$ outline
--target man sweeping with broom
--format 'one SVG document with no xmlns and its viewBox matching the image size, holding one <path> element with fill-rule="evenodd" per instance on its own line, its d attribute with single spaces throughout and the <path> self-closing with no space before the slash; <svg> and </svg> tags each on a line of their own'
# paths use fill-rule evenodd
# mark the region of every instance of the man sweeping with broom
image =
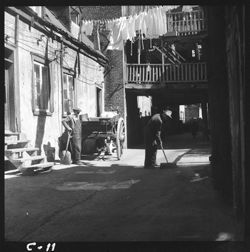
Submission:
<svg viewBox="0 0 250 252">
<path fill-rule="evenodd" d="M 71 154 L 73 164 L 82 165 L 84 164 L 80 161 L 81 157 L 81 138 L 82 140 L 81 131 L 81 121 L 79 117 L 79 112 L 80 114 L 81 109 L 77 108 L 73 108 L 73 113 L 72 115 L 68 115 L 63 121 L 62 119 L 62 123 L 66 129 L 68 133 L 68 141 L 66 142 L 70 143 L 69 147 Z M 69 140 L 70 138 L 70 142 Z"/>
<path fill-rule="evenodd" d="M 157 147 L 160 146 L 164 153 L 161 137 L 161 130 L 163 123 L 166 124 L 172 119 L 172 111 L 167 107 L 165 108 L 164 108 L 161 114 L 158 113 L 152 116 L 152 117 L 148 122 L 145 128 L 145 133 L 144 137 L 145 141 L 145 157 L 144 168 L 147 169 L 151 169 L 159 167 L 156 163 Z M 164 154 L 164 155 L 166 159 L 165 152 Z"/>
</svg>

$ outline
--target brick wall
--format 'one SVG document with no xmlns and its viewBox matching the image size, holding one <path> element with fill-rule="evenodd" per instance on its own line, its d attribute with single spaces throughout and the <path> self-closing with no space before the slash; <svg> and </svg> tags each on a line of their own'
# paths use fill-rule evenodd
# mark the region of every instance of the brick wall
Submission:
<svg viewBox="0 0 250 252">
<path fill-rule="evenodd" d="M 82 12 L 82 18 L 87 20 L 104 19 L 110 19 L 117 18 L 121 17 L 121 6 L 81 6 Z"/>
<path fill-rule="evenodd" d="M 124 94 L 123 73 L 123 62 L 122 51 L 115 50 L 113 51 L 108 50 L 107 55 L 110 60 L 110 65 L 111 69 L 109 73 L 106 75 L 105 82 L 105 110 L 107 111 L 119 109 L 118 110 L 124 118 L 125 111 L 124 100 Z"/>
</svg>

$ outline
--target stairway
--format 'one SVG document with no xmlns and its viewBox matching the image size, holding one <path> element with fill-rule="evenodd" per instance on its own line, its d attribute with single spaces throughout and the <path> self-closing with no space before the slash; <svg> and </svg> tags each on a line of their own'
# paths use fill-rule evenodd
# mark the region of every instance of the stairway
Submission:
<svg viewBox="0 0 250 252">
<path fill-rule="evenodd" d="M 152 51 L 156 51 L 165 57 L 167 61 L 168 61 L 172 64 L 180 64 L 186 61 L 180 54 L 169 46 L 165 47 L 161 47 L 153 46 L 153 49 L 149 50 Z"/>
<path fill-rule="evenodd" d="M 30 140 L 20 139 L 20 134 L 18 133 L 5 131 L 5 166 L 9 161 L 13 167 L 25 175 L 30 175 L 36 173 L 50 170 L 53 166 L 55 162 L 47 162 L 46 156 L 37 155 L 39 148 L 34 147 L 30 146 Z"/>
<path fill-rule="evenodd" d="M 175 62 L 180 64 L 185 62 L 186 61 L 184 57 L 179 53 L 168 45 L 164 45 L 166 46 L 164 47 L 159 48 L 166 54 L 174 60 Z"/>
</svg>

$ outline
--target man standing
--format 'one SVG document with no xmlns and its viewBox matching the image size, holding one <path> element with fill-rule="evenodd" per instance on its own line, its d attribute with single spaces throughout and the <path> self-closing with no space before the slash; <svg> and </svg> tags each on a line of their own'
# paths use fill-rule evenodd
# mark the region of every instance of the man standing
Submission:
<svg viewBox="0 0 250 252">
<path fill-rule="evenodd" d="M 153 168 L 157 167 L 156 160 L 157 149 L 157 145 L 158 145 L 162 148 L 161 132 L 162 124 L 164 123 L 168 123 L 168 120 L 172 119 L 171 114 L 172 116 L 172 111 L 167 107 L 168 108 L 164 108 L 162 113 L 160 114 L 158 113 L 152 116 L 152 117 L 148 122 L 145 128 L 145 157 L 144 168 Z"/>
<path fill-rule="evenodd" d="M 73 113 L 72 115 L 68 115 L 65 119 L 62 120 L 63 127 L 64 126 L 71 136 L 70 143 L 71 143 L 70 148 L 70 150 L 72 158 L 73 163 L 78 165 L 82 165 L 84 164 L 80 161 L 81 157 L 81 138 L 82 140 L 81 131 L 81 126 L 82 128 L 80 117 L 79 119 L 79 114 L 81 110 L 82 109 L 77 108 L 73 108 Z"/>
</svg>

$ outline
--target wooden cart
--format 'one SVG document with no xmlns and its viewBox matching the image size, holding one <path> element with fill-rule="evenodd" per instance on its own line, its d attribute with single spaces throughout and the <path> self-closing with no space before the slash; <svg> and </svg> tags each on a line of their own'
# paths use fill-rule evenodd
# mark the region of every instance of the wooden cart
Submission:
<svg viewBox="0 0 250 252">
<path fill-rule="evenodd" d="M 124 119 L 118 115 L 117 115 L 110 118 L 102 117 L 88 118 L 88 120 L 82 122 L 82 155 L 95 154 L 95 153 L 99 154 L 103 152 L 108 155 L 116 155 L 119 161 L 121 157 L 123 152 L 123 147 L 125 139 L 125 128 Z"/>
</svg>

